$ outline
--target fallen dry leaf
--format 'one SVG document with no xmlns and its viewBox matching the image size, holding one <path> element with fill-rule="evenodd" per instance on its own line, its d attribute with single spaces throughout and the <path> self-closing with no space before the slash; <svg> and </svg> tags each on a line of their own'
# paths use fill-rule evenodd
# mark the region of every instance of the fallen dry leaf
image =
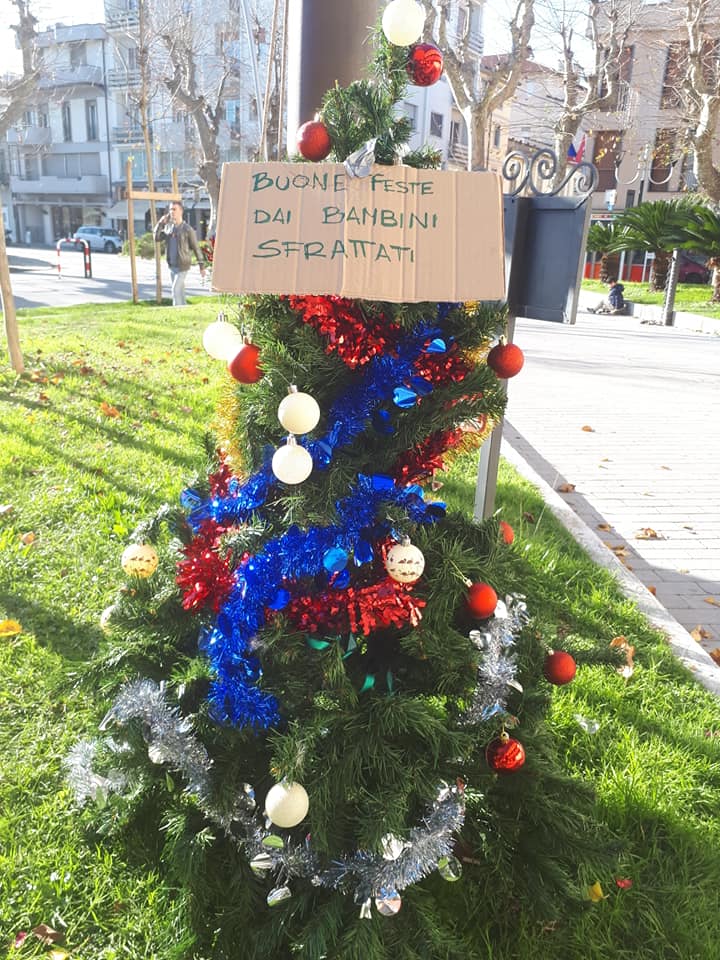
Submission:
<svg viewBox="0 0 720 960">
<path fill-rule="evenodd" d="M 694 629 L 690 631 L 690 635 L 696 640 L 696 642 L 700 643 L 704 640 L 712 638 L 712 634 L 700 625 L 697 625 Z"/>
<path fill-rule="evenodd" d="M 672 468 L 663 465 L 663 466 L 660 467 L 660 469 L 670 471 L 671 469 Z"/>
<path fill-rule="evenodd" d="M 7 514 L 13 510 L 13 504 L 2 504 L 0 507 L 0 516 Z"/>
<path fill-rule="evenodd" d="M 720 606 L 720 601 L 713 597 L 706 597 L 705 599 L 704 597 L 704 602 L 716 606 Z"/>
<path fill-rule="evenodd" d="M 42 392 L 38 394 L 38 400 L 41 402 L 49 402 L 50 398 L 46 393 Z"/>
<path fill-rule="evenodd" d="M 585 426 L 582 426 L 581 430 L 585 432 L 595 432 L 594 428 L 588 425 L 583 425 Z"/>
<path fill-rule="evenodd" d="M 61 941 L 63 935 L 46 924 L 42 923 L 32 929 L 33 935 L 40 939 L 43 943 L 47 945 Z"/>
<path fill-rule="evenodd" d="M 602 458 L 601 462 L 612 462 L 609 457 L 605 457 L 603 458 Z"/>
<path fill-rule="evenodd" d="M 626 662 L 616 670 L 620 675 L 628 680 L 634 673 L 634 655 L 635 649 L 634 645 L 629 644 L 625 636 L 620 635 L 612 639 L 609 645 L 612 648 L 620 649 L 625 655 Z"/>
<path fill-rule="evenodd" d="M 647 588 L 650 593 L 654 596 L 656 596 L 657 592 L 656 586 L 652 585 L 648 585 Z"/>
<path fill-rule="evenodd" d="M 528 512 L 523 512 L 522 517 L 526 522 L 533 524 L 537 521 L 534 515 Z"/>
<path fill-rule="evenodd" d="M 645 527 L 635 532 L 634 539 L 645 540 L 664 539 L 653 528 Z"/>
<path fill-rule="evenodd" d="M 21 543 L 25 545 L 30 545 L 36 541 L 36 535 L 31 531 L 28 532 L 20 536 Z"/>
<path fill-rule="evenodd" d="M 714 662 L 720 666 L 720 647 L 718 647 L 708 652 L 710 656 L 714 661 Z"/>
<path fill-rule="evenodd" d="M 14 636 L 22 633 L 22 626 L 17 620 L 11 619 L 5 619 L 0 622 L 0 637 L 5 637 Z"/>
<path fill-rule="evenodd" d="M 121 415 L 120 411 L 115 407 L 103 400 L 100 405 L 100 410 L 103 415 L 110 418 L 119 418 Z"/>
<path fill-rule="evenodd" d="M 607 523 L 600 523 L 596 526 L 600 530 L 607 531 L 611 530 L 611 525 Z"/>
<path fill-rule="evenodd" d="M 576 488 L 575 484 L 570 483 L 566 483 L 560 485 L 556 488 L 559 492 L 568 493 L 574 492 Z"/>
</svg>

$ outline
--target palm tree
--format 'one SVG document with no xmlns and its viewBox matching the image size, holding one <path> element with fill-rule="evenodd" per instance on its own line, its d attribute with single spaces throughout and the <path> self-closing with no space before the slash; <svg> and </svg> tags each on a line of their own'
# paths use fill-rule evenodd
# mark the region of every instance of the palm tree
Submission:
<svg viewBox="0 0 720 960">
<path fill-rule="evenodd" d="M 589 252 L 601 254 L 600 263 L 600 281 L 607 283 L 610 279 L 618 277 L 619 252 L 627 247 L 623 245 L 625 231 L 614 222 L 606 223 L 596 223 L 590 226 L 587 237 L 586 247 Z"/>
<path fill-rule="evenodd" d="M 686 245 L 688 224 L 692 219 L 698 206 L 697 201 L 680 200 L 647 202 L 621 212 L 616 219 L 616 224 L 625 229 L 623 236 L 623 249 L 645 251 L 654 255 L 648 288 L 652 291 L 660 291 L 665 289 L 668 271 L 673 249 Z"/>
<path fill-rule="evenodd" d="M 720 302 L 720 216 L 714 211 L 705 205 L 698 205 L 686 227 L 687 241 L 684 247 L 703 253 L 708 257 L 707 266 L 713 270 L 712 284 L 713 288 L 711 302 L 716 303 Z"/>
</svg>

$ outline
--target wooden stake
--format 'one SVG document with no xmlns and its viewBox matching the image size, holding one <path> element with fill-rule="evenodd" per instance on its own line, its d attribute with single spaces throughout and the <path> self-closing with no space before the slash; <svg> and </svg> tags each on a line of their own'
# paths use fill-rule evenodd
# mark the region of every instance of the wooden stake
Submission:
<svg viewBox="0 0 720 960">
<path fill-rule="evenodd" d="M 11 366 L 18 374 L 22 374 L 25 370 L 23 357 L 20 345 L 14 298 L 12 292 L 7 251 L 5 241 L 5 231 L 2 207 L 0 207 L 0 295 L 4 316 L 5 328 Z"/>
<path fill-rule="evenodd" d="M 132 182 L 132 159 L 126 160 L 126 190 L 128 214 L 128 239 L 131 270 L 132 302 L 138 304 L 138 290 L 134 240 L 135 239 Z"/>
</svg>

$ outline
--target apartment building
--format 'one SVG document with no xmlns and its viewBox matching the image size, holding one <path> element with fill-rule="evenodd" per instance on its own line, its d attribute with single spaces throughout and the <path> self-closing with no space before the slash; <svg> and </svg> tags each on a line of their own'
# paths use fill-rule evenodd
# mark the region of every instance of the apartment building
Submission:
<svg viewBox="0 0 720 960">
<path fill-rule="evenodd" d="M 642 0 L 621 59 L 620 82 L 612 100 L 603 111 L 596 111 L 586 122 L 592 133 L 592 157 L 600 173 L 599 189 L 593 196 L 593 207 L 598 210 L 619 209 L 635 206 L 640 202 L 675 197 L 696 186 L 692 168 L 692 157 L 684 139 L 688 123 L 680 88 L 684 57 L 687 45 L 684 35 L 685 0 Z M 710 53 L 717 50 L 717 40 L 720 36 L 720 5 L 711 12 L 712 21 L 707 24 L 708 33 L 717 39 L 708 40 Z"/>
</svg>

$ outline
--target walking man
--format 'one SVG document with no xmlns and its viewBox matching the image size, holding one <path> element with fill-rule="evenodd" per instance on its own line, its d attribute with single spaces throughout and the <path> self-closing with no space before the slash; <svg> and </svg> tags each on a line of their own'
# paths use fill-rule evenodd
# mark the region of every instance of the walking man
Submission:
<svg viewBox="0 0 720 960">
<path fill-rule="evenodd" d="M 205 276 L 205 258 L 199 246 L 194 229 L 183 218 L 183 205 L 181 201 L 171 201 L 168 212 L 159 219 L 154 230 L 154 238 L 156 243 L 166 242 L 166 254 L 172 280 L 172 300 L 174 306 L 183 306 L 187 304 L 185 293 L 186 278 L 192 262 L 192 252 L 196 256 L 200 269 L 201 278 Z"/>
</svg>

